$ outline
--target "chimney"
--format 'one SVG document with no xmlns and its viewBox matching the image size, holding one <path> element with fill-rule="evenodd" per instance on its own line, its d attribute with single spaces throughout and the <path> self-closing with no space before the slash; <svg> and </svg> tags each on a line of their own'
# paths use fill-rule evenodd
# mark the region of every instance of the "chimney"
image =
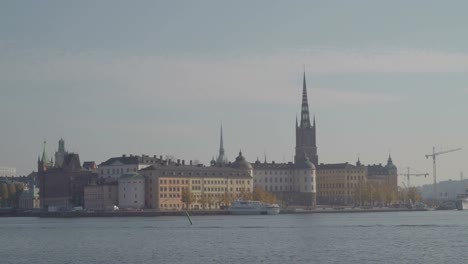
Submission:
<svg viewBox="0 0 468 264">
<path fill-rule="evenodd" d="M 162 161 L 163 160 L 163 156 L 161 154 L 160 156 L 160 160 Z"/>
<path fill-rule="evenodd" d="M 182 165 L 185 165 L 185 160 L 182 160 Z"/>
<path fill-rule="evenodd" d="M 177 159 L 177 164 L 180 165 L 180 159 Z"/>
<path fill-rule="evenodd" d="M 125 158 L 127 156 L 124 154 L 121 156 Z"/>
<path fill-rule="evenodd" d="M 192 160 L 190 160 L 190 166 L 194 165 L 192 164 Z"/>
</svg>

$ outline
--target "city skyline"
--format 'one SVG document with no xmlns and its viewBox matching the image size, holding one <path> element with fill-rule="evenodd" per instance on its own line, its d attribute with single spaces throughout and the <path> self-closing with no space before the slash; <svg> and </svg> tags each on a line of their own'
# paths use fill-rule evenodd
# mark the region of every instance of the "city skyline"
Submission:
<svg viewBox="0 0 468 264">
<path fill-rule="evenodd" d="M 240 149 L 251 163 L 267 154 L 269 161 L 292 161 L 294 153 L 294 121 L 300 110 L 303 63 L 306 67 L 310 112 L 317 118 L 317 145 L 321 163 L 356 162 L 358 153 L 363 164 L 384 163 L 391 154 L 401 173 L 409 166 L 432 175 L 432 162 L 424 157 L 435 146 L 438 150 L 465 147 L 464 134 L 468 127 L 463 118 L 467 108 L 468 39 L 463 35 L 464 9 L 431 2 L 421 11 L 418 2 L 370 3 L 363 0 L 352 3 L 303 2 L 285 3 L 253 2 L 246 11 L 245 4 L 205 2 L 172 4 L 151 2 L 129 8 L 118 1 L 109 6 L 104 1 L 99 3 L 0 3 L 0 78 L 2 94 L 0 101 L 0 123 L 5 124 L 0 142 L 0 166 L 16 167 L 19 174 L 27 174 L 35 168 L 37 156 L 41 153 L 43 140 L 47 140 L 49 155 L 53 154 L 61 137 L 67 141 L 67 150 L 79 153 L 82 160 L 93 160 L 99 163 L 110 157 L 126 154 L 172 155 L 185 160 L 198 159 L 206 165 L 219 148 L 219 124 L 223 122 L 226 156 L 232 161 Z M 465 170 L 466 151 L 440 156 L 438 166 L 438 180 L 457 179 L 461 171 Z M 411 178 L 412 184 L 429 184 L 433 178 Z M 423 23 L 428 31 L 416 30 Z M 240 17 L 226 9 L 239 10 Z M 385 17 L 378 11 L 386 7 Z M 371 18 L 377 23 L 366 23 Z M 334 13 L 333 20 L 326 17 Z"/>
</svg>

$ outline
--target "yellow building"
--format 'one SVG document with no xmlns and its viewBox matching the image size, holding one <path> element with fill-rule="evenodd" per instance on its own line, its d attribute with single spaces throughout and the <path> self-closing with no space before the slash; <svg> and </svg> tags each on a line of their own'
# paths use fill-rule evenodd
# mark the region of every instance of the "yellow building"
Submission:
<svg viewBox="0 0 468 264">
<path fill-rule="evenodd" d="M 320 204 L 345 205 L 355 204 L 357 202 L 359 194 L 358 193 L 359 187 L 364 185 L 367 181 L 367 167 L 362 165 L 359 161 L 356 165 L 348 164 L 350 163 L 326 164 L 319 164 L 317 171 L 317 202 Z"/>
<path fill-rule="evenodd" d="M 186 163 L 168 163 L 160 165 L 153 165 L 139 171 L 145 178 L 146 183 L 145 198 L 146 207 L 151 209 L 170 210 L 181 210 L 186 208 L 182 198 L 184 193 L 188 193 L 192 198 L 188 209 L 216 209 L 229 204 L 232 199 L 240 198 L 252 193 L 253 188 L 252 167 L 245 159 L 240 152 L 234 163 L 223 166 L 213 166 L 207 167 L 200 165 L 183 165 Z"/>
</svg>

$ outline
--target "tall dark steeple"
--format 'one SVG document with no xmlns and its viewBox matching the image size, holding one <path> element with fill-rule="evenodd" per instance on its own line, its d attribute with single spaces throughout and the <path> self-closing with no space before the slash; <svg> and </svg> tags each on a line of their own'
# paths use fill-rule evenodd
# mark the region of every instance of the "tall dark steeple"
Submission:
<svg viewBox="0 0 468 264">
<path fill-rule="evenodd" d="M 306 81 L 305 73 L 304 71 L 303 82 L 303 91 L 302 96 L 301 115 L 301 127 L 311 127 L 309 115 L 309 110 L 307 94 Z"/>
<path fill-rule="evenodd" d="M 303 81 L 302 101 L 301 108 L 301 119 L 298 127 L 296 120 L 296 134 L 295 163 L 297 163 L 309 159 L 314 165 L 318 165 L 318 159 L 316 141 L 316 134 L 315 115 L 313 121 L 313 127 L 311 124 L 308 101 L 305 72 L 304 70 Z"/>
<path fill-rule="evenodd" d="M 219 154 L 217 158 L 216 163 L 219 165 L 225 165 L 226 162 L 225 153 L 223 141 L 223 128 L 221 123 L 220 136 L 220 143 Z"/>
</svg>

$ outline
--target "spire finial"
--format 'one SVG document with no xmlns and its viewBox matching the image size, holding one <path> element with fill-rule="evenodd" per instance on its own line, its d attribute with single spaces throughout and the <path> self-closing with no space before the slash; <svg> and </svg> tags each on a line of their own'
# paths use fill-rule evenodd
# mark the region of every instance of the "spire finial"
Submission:
<svg viewBox="0 0 468 264">
<path fill-rule="evenodd" d="M 307 127 L 307 128 L 311 126 L 310 123 L 309 111 L 307 94 L 306 77 L 305 72 L 304 70 L 303 81 L 303 92 L 302 97 L 301 116 L 301 122 L 300 126 L 303 127 Z"/>
</svg>

